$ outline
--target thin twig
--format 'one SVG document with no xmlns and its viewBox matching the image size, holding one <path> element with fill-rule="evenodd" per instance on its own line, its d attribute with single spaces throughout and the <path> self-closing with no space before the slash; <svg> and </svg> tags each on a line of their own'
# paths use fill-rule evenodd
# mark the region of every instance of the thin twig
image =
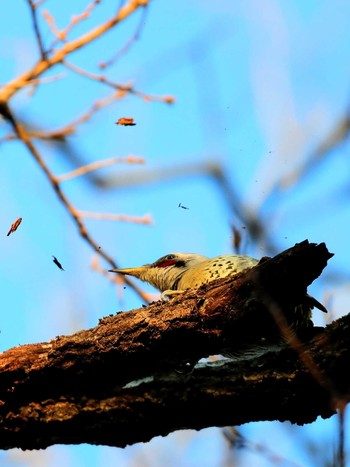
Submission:
<svg viewBox="0 0 350 467">
<path fill-rule="evenodd" d="M 99 220 L 103 220 L 118 221 L 135 223 L 139 224 L 152 225 L 153 221 L 150 214 L 146 214 L 142 217 L 126 215 L 121 214 L 101 213 L 91 212 L 76 210 L 76 215 L 80 218 L 86 218 Z"/>
<path fill-rule="evenodd" d="M 82 13 L 72 16 L 70 23 L 68 24 L 66 28 L 60 30 L 56 25 L 54 19 L 51 14 L 47 11 L 43 11 L 43 15 L 48 25 L 51 30 L 52 34 L 56 36 L 56 38 L 50 46 L 50 51 L 52 51 L 55 46 L 60 42 L 66 42 L 68 34 L 72 31 L 74 27 L 82 21 L 88 18 L 91 14 L 93 10 L 97 5 L 101 3 L 101 0 L 95 0 L 87 5 L 86 9 Z"/>
<path fill-rule="evenodd" d="M 337 466 L 340 467 L 346 467 L 346 463 L 345 442 L 345 414 L 347 401 L 343 400 L 339 401 L 338 410 L 339 433 L 339 436 L 338 434 L 339 440 L 337 456 Z"/>
<path fill-rule="evenodd" d="M 131 156 L 125 158 L 115 157 L 109 159 L 97 161 L 90 164 L 85 165 L 74 170 L 68 173 L 60 175 L 61 176 L 56 176 L 56 180 L 59 184 L 64 181 L 84 175 L 92 171 L 112 165 L 116 163 L 138 164 L 142 164 L 145 162 L 144 158 Z"/>
<path fill-rule="evenodd" d="M 38 132 L 38 131 L 27 132 L 28 137 L 46 140 L 54 140 L 61 139 L 76 132 L 76 127 L 89 121 L 96 112 L 107 106 L 112 104 L 115 100 L 122 99 L 129 93 L 140 97 L 147 102 L 152 101 L 157 101 L 169 104 L 174 102 L 175 98 L 171 96 L 160 96 L 148 95 L 134 89 L 130 86 L 124 85 L 119 85 L 109 82 L 102 76 L 92 78 L 93 74 L 80 69 L 79 72 L 76 66 L 69 63 L 69 66 L 65 60 L 64 64 L 71 69 L 84 76 L 104 83 L 116 89 L 117 91 L 96 101 L 85 113 L 60 129 L 46 132 L 42 131 Z M 13 133 L 9 133 L 0 139 L 0 143 L 2 142 L 16 140 L 17 136 Z M 35 81 L 40 79 L 32 80 L 31 84 Z M 50 77 L 45 79 L 49 81 Z M 0 91 L 0 99 L 1 97 L 1 89 Z M 45 78 L 41 78 L 42 81 Z"/>
<path fill-rule="evenodd" d="M 145 4 L 138 24 L 134 34 L 119 51 L 111 58 L 107 61 L 99 63 L 99 68 L 104 69 L 114 64 L 119 58 L 125 54 L 134 43 L 135 42 L 139 39 L 146 20 L 147 11 L 147 4 Z"/>
<path fill-rule="evenodd" d="M 91 261 L 90 266 L 92 270 L 97 272 L 105 277 L 112 283 L 116 285 L 117 291 L 117 297 L 120 303 L 123 299 L 123 290 L 125 287 L 125 282 L 123 278 L 120 274 L 110 274 L 105 268 L 101 267 L 98 256 L 94 255 Z M 142 290 L 143 298 L 147 303 L 161 299 L 160 298 L 160 294 L 143 292 Z"/>
<path fill-rule="evenodd" d="M 286 190 L 297 184 L 304 177 L 310 173 L 310 172 L 318 167 L 319 162 L 326 158 L 338 147 L 348 139 L 350 131 L 350 115 L 348 110 L 344 116 L 338 121 L 336 125 L 317 147 L 309 156 L 303 164 L 294 169 L 279 180 L 277 184 L 278 189 Z"/>
<path fill-rule="evenodd" d="M 263 296 L 265 295 L 264 301 L 267 308 L 271 314 L 285 342 L 297 353 L 300 360 L 304 366 L 310 373 L 314 380 L 329 393 L 332 399 L 331 402 L 333 408 L 337 409 L 341 398 L 340 394 L 333 383 L 320 369 L 309 352 L 305 350 L 305 346 L 288 324 L 287 320 L 281 308 L 272 298 L 267 296 L 265 291 L 261 291 Z"/>
<path fill-rule="evenodd" d="M 134 89 L 132 85 L 121 85 L 112 81 L 108 79 L 103 75 L 96 74 L 85 70 L 71 63 L 64 59 L 63 64 L 72 71 L 79 75 L 87 78 L 104 84 L 118 90 L 123 93 L 127 94 L 127 93 L 135 95 L 141 98 L 146 101 L 157 101 L 166 103 L 171 104 L 175 102 L 175 98 L 172 96 L 165 96 L 149 95 Z"/>
<path fill-rule="evenodd" d="M 76 127 L 80 125 L 89 121 L 98 111 L 107 106 L 112 104 L 115 100 L 121 98 L 119 91 L 117 91 L 94 102 L 92 106 L 83 114 L 66 125 L 60 129 L 46 132 L 42 131 L 38 131 L 26 132 L 29 139 L 34 138 L 45 140 L 63 140 L 67 136 L 74 134 L 76 131 Z M 17 135 L 11 133 L 7 135 L 0 139 L 0 142 L 8 141 L 17 139 Z"/>
<path fill-rule="evenodd" d="M 27 131 L 27 134 L 30 139 L 53 140 L 64 140 L 65 135 L 63 134 L 61 130 L 52 130 L 54 131 L 49 131 L 45 132 L 41 131 Z M 0 143 L 18 140 L 18 136 L 14 133 L 11 132 L 0 138 Z"/>
<path fill-rule="evenodd" d="M 33 26 L 39 49 L 40 52 L 41 60 L 45 61 L 47 57 L 47 53 L 44 48 L 43 42 L 38 23 L 37 13 L 37 9 L 39 5 L 39 2 L 36 3 L 32 0 L 27 0 L 28 4 L 30 8 L 32 18 Z"/>
<path fill-rule="evenodd" d="M 291 467 L 301 467 L 301 464 L 296 463 L 286 458 L 281 457 L 280 455 L 273 451 L 268 447 L 265 444 L 253 442 L 245 437 L 236 427 L 224 427 L 221 431 L 223 435 L 229 444 L 230 449 L 232 450 L 246 449 L 250 451 L 265 457 L 271 464 L 281 465 L 285 466 L 289 465 Z"/>
<path fill-rule="evenodd" d="M 57 41 L 62 40 L 60 36 L 61 32 L 56 25 L 55 20 L 55 19 L 48 10 L 43 10 L 42 13 L 42 15 L 53 35 L 57 37 L 56 38 Z M 52 49 L 52 45 L 51 44 L 50 49 Z"/>
<path fill-rule="evenodd" d="M 36 0 L 38 1 L 34 2 L 33 3 L 35 7 L 35 8 L 39 8 L 42 4 L 44 4 L 46 0 Z"/>
<path fill-rule="evenodd" d="M 46 133 L 42 132 L 38 133 L 31 133 L 31 137 L 43 139 L 61 139 L 76 132 L 76 127 L 84 123 L 87 123 L 98 111 L 107 106 L 112 104 L 117 99 L 121 98 L 119 91 L 117 91 L 94 102 L 92 106 L 85 113 L 80 116 L 60 129 Z"/>
<path fill-rule="evenodd" d="M 75 127 L 79 126 L 80 124 L 85 123 L 90 120 L 95 113 L 105 107 L 112 104 L 115 100 L 121 97 L 118 92 L 113 92 L 113 93 L 98 100 L 94 102 L 90 109 L 85 113 L 69 124 L 64 127 L 61 131 L 62 134 L 71 134 L 75 132 Z"/>
<path fill-rule="evenodd" d="M 41 84 L 45 84 L 57 81 L 66 77 L 67 77 L 67 74 L 65 72 L 61 72 L 56 75 L 50 76 L 34 79 L 31 81 L 31 85 L 35 84 L 36 85 Z"/>
</svg>

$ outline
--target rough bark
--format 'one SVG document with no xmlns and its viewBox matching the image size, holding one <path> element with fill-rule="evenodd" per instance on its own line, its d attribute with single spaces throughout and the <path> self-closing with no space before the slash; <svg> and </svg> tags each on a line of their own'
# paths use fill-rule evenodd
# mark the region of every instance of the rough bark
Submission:
<svg viewBox="0 0 350 467">
<path fill-rule="evenodd" d="M 324 244 L 310 244 L 305 241 L 273 258 L 262 261 L 253 269 L 234 278 L 221 280 L 188 292 L 167 302 L 157 302 L 146 307 L 102 319 L 95 328 L 79 332 L 71 336 L 62 336 L 45 343 L 15 347 L 0 354 L 0 448 L 39 449 L 56 443 L 65 444 L 88 443 L 121 446 L 151 439 L 154 435 L 164 435 L 177 429 L 238 424 L 261 420 L 288 420 L 300 424 L 312 422 L 317 416 L 328 417 L 334 413 L 337 400 L 349 398 L 350 333 L 350 316 L 345 317 L 324 329 L 315 330 L 308 322 L 298 333 L 304 344 L 292 337 L 292 349 L 285 345 L 254 358 L 242 356 L 235 360 L 224 360 L 209 364 L 193 366 L 201 357 L 228 352 L 237 354 L 249 346 L 255 348 L 281 342 L 281 335 L 290 336 L 284 329 L 285 322 L 292 323 L 295 306 L 303 300 L 308 285 L 319 276 L 331 256 Z"/>
</svg>

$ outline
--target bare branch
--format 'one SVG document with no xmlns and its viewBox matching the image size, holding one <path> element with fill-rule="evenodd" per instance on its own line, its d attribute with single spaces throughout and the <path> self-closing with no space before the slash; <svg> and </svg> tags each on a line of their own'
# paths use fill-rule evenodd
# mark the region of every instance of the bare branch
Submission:
<svg viewBox="0 0 350 467">
<path fill-rule="evenodd" d="M 80 218 L 86 218 L 100 220 L 107 220 L 116 221 L 129 222 L 139 224 L 153 225 L 153 221 L 150 214 L 147 214 L 142 217 L 133 216 L 127 215 L 117 214 L 99 213 L 76 210 L 76 215 Z"/>
<path fill-rule="evenodd" d="M 27 132 L 27 136 L 30 138 L 33 138 L 45 140 L 61 140 L 68 136 L 76 133 L 78 126 L 87 122 L 100 110 L 109 105 L 110 105 L 117 99 L 124 97 L 124 95 L 118 91 L 106 96 L 105 96 L 95 101 L 91 107 L 84 113 L 79 117 L 75 119 L 63 127 L 59 129 L 45 132 L 46 131 L 37 131 Z M 17 136 L 14 134 L 8 134 L 0 141 L 7 141 L 17 139 Z"/>
<path fill-rule="evenodd" d="M 138 164 L 142 164 L 145 162 L 144 158 L 136 157 L 131 155 L 124 158 L 116 157 L 104 160 L 97 161 L 78 168 L 68 173 L 60 175 L 61 176 L 56 176 L 56 181 L 59 183 L 84 175 L 92 171 L 112 165 L 117 163 Z"/>
<path fill-rule="evenodd" d="M 96 113 L 105 107 L 112 104 L 115 100 L 124 97 L 119 91 L 111 94 L 95 101 L 91 107 L 86 112 L 63 127 L 59 129 L 45 132 L 46 131 L 37 131 L 27 132 L 28 137 L 33 138 L 45 140 L 61 140 L 68 136 L 76 133 L 78 126 L 88 122 Z M 13 134 L 8 134 L 0 141 L 7 141 L 17 139 L 17 136 Z"/>
<path fill-rule="evenodd" d="M 32 18 L 33 26 L 39 49 L 40 54 L 41 56 L 41 60 L 45 61 L 47 57 L 47 53 L 44 48 L 43 42 L 38 23 L 37 13 L 37 9 L 40 4 L 39 2 L 35 2 L 32 0 L 27 0 L 28 4 L 30 8 Z"/>
<path fill-rule="evenodd" d="M 266 458 L 267 461 L 272 465 L 280 465 L 292 467 L 301 467 L 301 464 L 295 463 L 288 459 L 281 456 L 267 447 L 264 443 L 258 443 L 254 442 L 247 438 L 235 427 L 226 427 L 222 429 L 222 433 L 225 438 L 229 444 L 230 449 L 242 449 L 242 448 L 250 450 L 251 452 L 255 452 Z"/>
<path fill-rule="evenodd" d="M 343 398 L 341 402 L 338 406 L 339 438 L 339 443 L 337 451 L 337 467 L 346 467 L 346 462 L 345 439 L 345 415 L 347 400 Z"/>
<path fill-rule="evenodd" d="M 103 76 L 98 76 L 97 81 L 105 82 L 118 91 L 103 97 L 95 101 L 89 109 L 79 117 L 75 119 L 60 129 L 48 131 L 28 131 L 27 133 L 30 138 L 42 139 L 43 140 L 55 140 L 64 138 L 75 133 L 78 126 L 87 122 L 99 111 L 105 107 L 113 104 L 116 100 L 125 98 L 128 93 L 141 97 L 145 101 L 158 101 L 170 104 L 176 101 L 172 96 L 163 96 L 149 95 L 134 89 L 130 86 L 124 85 L 119 85 L 107 82 Z M 0 138 L 0 142 L 16 140 L 17 136 L 13 133 L 9 133 L 2 138 Z M 90 73 L 80 69 L 79 74 L 89 77 Z M 38 82 L 44 80 L 44 78 L 36 80 L 32 80 L 31 84 L 38 84 Z M 69 64 L 69 68 L 76 69 L 78 68 Z M 47 78 L 46 81 L 52 80 L 53 79 Z"/>
<path fill-rule="evenodd" d="M 30 85 L 32 80 L 37 78 L 50 68 L 66 59 L 69 54 L 76 51 L 100 37 L 120 22 L 124 20 L 140 7 L 144 6 L 147 2 L 147 0 L 130 0 L 127 4 L 120 9 L 118 13 L 101 25 L 94 28 L 76 39 L 66 43 L 59 49 L 53 51 L 52 55 L 45 60 L 41 60 L 29 70 L 6 84 L 0 89 L 0 102 L 8 102 L 11 97 L 19 90 L 26 86 Z"/>
<path fill-rule="evenodd" d="M 91 261 L 90 266 L 92 270 L 97 272 L 107 278 L 109 281 L 117 286 L 117 296 L 120 303 L 122 303 L 123 297 L 123 290 L 126 288 L 124 278 L 119 274 L 115 274 L 111 275 L 105 268 L 100 265 L 100 258 L 98 255 L 94 255 Z M 152 293 L 142 292 L 144 301 L 145 300 L 146 303 L 150 303 L 156 301 L 160 299 L 160 293 Z"/>
<path fill-rule="evenodd" d="M 125 54 L 134 43 L 136 41 L 139 39 L 143 28 L 145 24 L 147 12 L 147 2 L 146 2 L 141 15 L 138 25 L 134 34 L 127 42 L 122 49 L 117 52 L 114 56 L 107 61 L 99 63 L 99 68 L 104 69 L 114 64 L 121 56 Z"/>
<path fill-rule="evenodd" d="M 293 186 L 314 169 L 317 167 L 320 161 L 330 155 L 331 151 L 343 144 L 349 135 L 350 129 L 350 115 L 348 111 L 337 123 L 332 130 L 309 156 L 303 165 L 299 166 L 281 179 L 278 183 L 278 187 L 284 190 Z"/>
<path fill-rule="evenodd" d="M 121 85 L 107 79 L 104 75 L 100 75 L 89 72 L 71 63 L 66 60 L 64 60 L 63 64 L 72 71 L 91 80 L 99 82 L 118 90 L 122 93 L 127 93 L 135 95 L 141 98 L 146 101 L 157 101 L 166 103 L 171 104 L 175 102 L 175 98 L 172 96 L 165 96 L 149 95 L 140 91 L 134 89 L 132 85 Z M 125 97 L 121 93 L 119 97 Z"/>
<path fill-rule="evenodd" d="M 42 15 L 53 35 L 56 36 L 56 37 L 58 41 L 63 40 L 60 35 L 61 35 L 61 32 L 56 25 L 54 17 L 52 16 L 48 10 L 43 10 L 42 13 Z"/>
<path fill-rule="evenodd" d="M 89 4 L 88 4 L 86 8 L 82 13 L 77 15 L 73 15 L 70 22 L 66 28 L 59 30 L 55 23 L 54 19 L 51 14 L 47 11 L 43 11 L 42 14 L 51 30 L 52 34 L 56 36 L 56 40 L 51 44 L 50 49 L 51 50 L 56 46 L 58 42 L 65 42 L 69 33 L 73 30 L 75 26 L 81 22 L 89 17 L 96 6 L 101 3 L 101 0 L 94 0 Z"/>
<path fill-rule="evenodd" d="M 66 73 L 58 73 L 57 75 L 35 79 L 31 81 L 31 85 L 38 86 L 39 84 L 43 84 L 50 83 L 57 81 L 66 77 L 67 76 Z"/>
<path fill-rule="evenodd" d="M 91 107 L 88 111 L 64 127 L 59 131 L 55 131 L 56 135 L 60 133 L 62 135 L 67 135 L 72 134 L 76 132 L 76 127 L 80 125 L 89 121 L 94 115 L 97 112 L 103 108 L 112 104 L 114 101 L 123 97 L 119 92 L 114 92 L 109 95 L 97 100 Z"/>
</svg>

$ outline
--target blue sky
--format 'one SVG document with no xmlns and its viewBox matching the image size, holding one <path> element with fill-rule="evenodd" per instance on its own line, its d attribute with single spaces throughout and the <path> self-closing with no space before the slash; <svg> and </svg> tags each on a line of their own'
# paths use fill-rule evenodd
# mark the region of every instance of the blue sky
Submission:
<svg viewBox="0 0 350 467">
<path fill-rule="evenodd" d="M 349 26 L 350 5 L 346 0 L 285 2 L 276 0 L 206 1 L 180 2 L 155 0 L 151 2 L 139 40 L 106 72 L 109 78 L 121 84 L 132 83 L 145 94 L 175 96 L 174 106 L 130 96 L 100 111 L 71 138 L 72 147 L 85 163 L 116 156 L 141 155 L 147 162 L 141 166 L 114 165 L 98 173 L 123 182 L 130 182 L 131 175 L 160 172 L 164 178 L 157 183 L 122 188 L 98 189 L 81 176 L 62 185 L 71 202 L 81 210 L 144 216 L 148 212 L 155 223 L 151 226 L 89 219 L 85 222 L 96 241 L 123 267 L 144 264 L 172 251 L 189 251 L 211 256 L 232 252 L 232 223 L 242 232 L 245 253 L 258 257 L 268 253 L 265 241 L 253 242 L 241 220 L 230 211 L 220 188 L 203 169 L 208 163 L 219 165 L 247 210 L 260 217 L 277 252 L 306 238 L 315 242 L 324 241 L 335 255 L 325 273 L 310 290 L 321 300 L 329 299 L 333 319 L 349 310 L 349 145 L 348 141 L 331 151 L 292 184 L 285 183 L 293 172 L 305 164 L 347 111 L 350 94 Z M 114 286 L 90 267 L 93 251 L 79 236 L 76 228 L 34 160 L 18 142 L 1 143 L 2 169 L 0 173 L 1 221 L 4 234 L 0 239 L 2 297 L 1 350 L 20 344 L 41 341 L 96 325 L 100 316 L 141 306 L 140 299 L 127 287 L 120 303 Z M 147 465 L 161 465 L 165 455 L 184 465 L 221 465 L 224 445 L 219 431 L 212 429 L 197 433 L 180 434 L 122 451 L 99 447 L 54 447 L 39 453 L 4 453 L 5 461 L 17 460 L 26 466 L 44 459 L 48 465 L 99 465 L 132 465 L 137 458 Z M 46 129 L 56 129 L 87 111 L 95 101 L 110 93 L 110 88 L 73 75 L 61 66 L 46 75 L 67 74 L 64 78 L 43 85 L 31 96 L 26 90 L 13 99 L 12 107 L 17 116 Z M 38 56 L 26 2 L 8 2 L 1 18 L 0 65 L 2 84 L 30 67 Z M 314 465 L 307 455 L 303 439 L 322 439 L 323 446 L 333 446 L 336 418 L 298 429 L 274 424 L 250 424 L 241 430 L 251 441 L 262 442 L 288 459 L 299 459 L 300 465 Z M 109 59 L 133 34 L 141 17 L 138 12 L 105 38 L 70 57 L 72 63 L 99 74 L 98 63 Z M 56 175 L 73 169 L 68 155 L 54 147 L 37 143 L 46 161 Z M 72 14 L 81 12 L 87 3 L 79 0 L 72 4 L 50 1 L 42 7 L 54 14 L 58 25 L 64 28 Z M 116 5 L 103 0 L 90 18 L 71 33 L 74 38 L 90 27 L 103 21 Z M 272 465 L 263 456 L 240 452 L 241 466 L 254 456 L 254 465 Z M 138 125 L 128 128 L 113 124 L 120 116 L 133 117 Z M 6 238 L 8 227 L 20 215 L 24 220 L 16 233 Z M 183 169 L 184 176 L 166 178 L 165 170 L 175 171 L 175 167 Z M 54 254 L 66 268 L 63 273 L 51 262 Z M 42 22 L 45 44 L 51 43 L 50 33 Z M 321 324 L 323 317 L 316 314 L 315 321 Z M 179 202 L 190 209 L 179 209 Z M 4 125 L 0 137 L 7 133 Z"/>
</svg>

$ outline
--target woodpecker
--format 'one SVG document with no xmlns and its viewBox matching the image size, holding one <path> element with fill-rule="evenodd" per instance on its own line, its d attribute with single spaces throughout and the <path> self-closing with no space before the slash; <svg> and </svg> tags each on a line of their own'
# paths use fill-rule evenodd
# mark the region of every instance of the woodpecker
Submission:
<svg viewBox="0 0 350 467">
<path fill-rule="evenodd" d="M 233 275 L 255 266 L 259 261 L 248 256 L 234 255 L 222 255 L 211 259 L 202 255 L 187 253 L 173 253 L 162 257 L 153 263 L 134 268 L 114 269 L 109 271 L 126 275 L 130 275 L 147 282 L 162 292 L 162 298 L 180 293 L 188 289 L 197 287 L 213 280 Z"/>
<path fill-rule="evenodd" d="M 181 293 L 188 289 L 196 288 L 203 284 L 217 279 L 235 275 L 248 270 L 258 264 L 259 260 L 246 255 L 223 255 L 212 258 L 197 254 L 189 253 L 173 253 L 162 257 L 153 263 L 144 265 L 139 267 L 118 269 L 113 269 L 108 272 L 111 272 L 133 276 L 152 285 L 160 291 L 162 299 Z M 326 308 L 313 297 L 306 295 L 305 299 L 305 303 L 301 305 L 304 315 L 305 309 L 305 305 L 309 309 L 315 307 L 326 313 Z"/>
</svg>

